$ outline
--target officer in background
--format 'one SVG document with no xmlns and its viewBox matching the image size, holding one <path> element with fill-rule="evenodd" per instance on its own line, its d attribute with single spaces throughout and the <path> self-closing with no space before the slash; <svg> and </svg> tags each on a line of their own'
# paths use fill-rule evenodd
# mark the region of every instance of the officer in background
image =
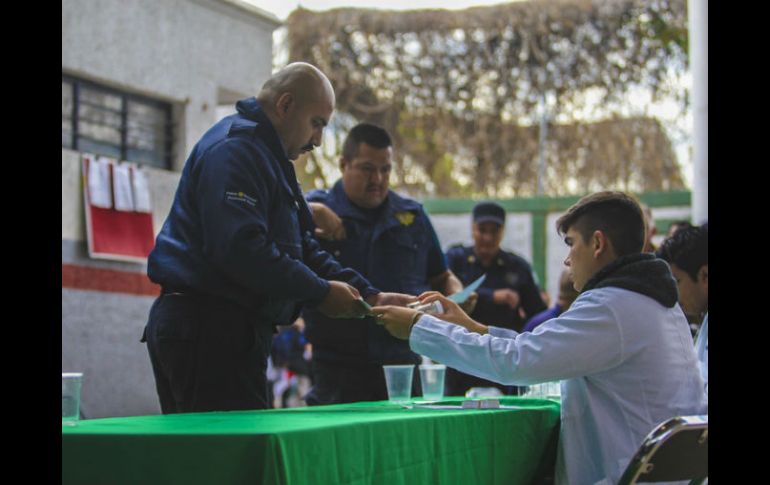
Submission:
<svg viewBox="0 0 770 485">
<path fill-rule="evenodd" d="M 314 190 L 305 195 L 312 209 L 322 248 L 332 254 L 343 265 L 354 269 L 382 291 L 416 295 L 432 289 L 448 294 L 462 290 L 462 285 L 447 267 L 446 260 L 431 222 L 419 203 L 389 190 L 393 151 L 391 139 L 386 130 L 372 124 L 362 123 L 351 129 L 343 146 L 340 162 L 342 177 L 330 190 Z M 306 402 L 310 405 L 382 400 L 388 399 L 382 364 L 420 364 L 421 358 L 410 350 L 407 342 L 393 337 L 370 316 L 362 320 L 332 319 L 313 309 L 305 309 L 306 336 L 313 345 L 313 387 L 306 397 Z M 420 395 L 419 374 L 416 367 L 413 382 L 413 395 Z"/>
<path fill-rule="evenodd" d="M 475 321 L 492 322 L 496 326 L 521 331 L 527 318 L 531 317 L 547 308 L 541 297 L 539 288 L 535 281 L 530 264 L 518 255 L 501 249 L 500 245 L 504 235 L 505 211 L 500 205 L 493 202 L 481 202 L 475 206 L 472 212 L 472 234 L 475 245 L 468 247 L 456 244 L 446 253 L 450 269 L 454 272 L 464 285 L 468 285 L 486 273 L 486 278 L 477 290 L 478 298 L 475 309 L 470 315 Z M 515 389 L 462 373 L 454 369 L 448 368 L 446 378 L 446 390 L 448 395 L 463 395 L 470 387 L 499 387 L 503 392 L 516 393 Z"/>
</svg>

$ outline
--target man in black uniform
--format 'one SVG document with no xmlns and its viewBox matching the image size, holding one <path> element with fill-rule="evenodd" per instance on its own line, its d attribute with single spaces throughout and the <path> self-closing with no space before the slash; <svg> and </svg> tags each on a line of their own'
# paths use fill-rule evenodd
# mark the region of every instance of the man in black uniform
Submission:
<svg viewBox="0 0 770 485">
<path fill-rule="evenodd" d="M 504 235 L 505 211 L 501 206 L 493 202 L 481 202 L 474 207 L 472 214 L 472 231 L 474 246 L 466 247 L 459 245 L 451 247 L 447 253 L 449 267 L 466 286 L 486 273 L 486 278 L 477 290 L 478 298 L 475 308 L 471 315 L 475 321 L 496 322 L 492 325 L 512 329 L 520 332 L 527 318 L 547 308 L 541 297 L 539 289 L 534 279 L 531 266 L 520 256 L 501 250 L 500 245 Z M 446 376 L 446 390 L 449 395 L 463 395 L 470 387 L 497 387 L 504 392 L 511 393 L 516 390 L 448 368 Z M 521 315 L 522 308 L 525 316 Z"/>
<path fill-rule="evenodd" d="M 224 118 L 207 131 L 193 149 L 183 170 L 173 204 L 148 260 L 149 279 L 162 286 L 162 292 L 152 306 L 142 341 L 147 343 L 163 413 L 215 411 L 269 408 L 270 404 L 266 367 L 276 325 L 291 325 L 305 304 L 333 317 L 363 317 L 366 312 L 357 300 L 361 295 L 370 305 L 388 299 L 402 305 L 414 299 L 404 295 L 381 293 L 355 271 L 342 267 L 314 241 L 312 216 L 301 192 L 291 160 L 319 145 L 336 102 L 329 79 L 318 69 L 306 63 L 293 63 L 276 73 L 264 84 L 258 96 L 238 101 L 236 114 Z"/>
</svg>

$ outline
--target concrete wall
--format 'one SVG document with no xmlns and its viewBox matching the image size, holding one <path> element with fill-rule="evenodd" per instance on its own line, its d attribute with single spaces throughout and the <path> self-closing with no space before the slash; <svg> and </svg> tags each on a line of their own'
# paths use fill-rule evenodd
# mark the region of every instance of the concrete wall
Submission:
<svg viewBox="0 0 770 485">
<path fill-rule="evenodd" d="M 147 168 L 153 207 L 154 233 L 159 231 L 171 205 L 184 161 L 200 135 L 218 119 L 218 107 L 255 94 L 272 71 L 272 31 L 280 24 L 274 17 L 234 0 L 63 0 L 62 5 L 62 72 L 126 91 L 170 102 L 173 108 L 175 141 L 173 171 Z M 62 148 L 62 372 L 84 372 L 81 409 L 86 418 L 154 414 L 160 411 L 146 345 L 139 343 L 150 307 L 159 289 L 146 278 L 146 264 L 89 258 L 87 249 L 80 153 Z"/>
<path fill-rule="evenodd" d="M 146 278 L 146 264 L 93 259 L 88 256 L 80 160 L 79 152 L 62 149 L 62 273 L 77 272 L 78 277 L 62 286 L 62 372 L 84 372 L 81 408 L 87 418 L 114 416 L 156 414 L 160 412 L 150 364 L 145 345 L 139 342 L 154 296 L 131 290 L 114 291 L 114 279 Z M 146 168 L 153 205 L 153 225 L 157 235 L 170 208 L 179 178 L 179 173 Z M 105 273 L 113 281 L 100 281 Z"/>
<path fill-rule="evenodd" d="M 272 32 L 278 25 L 277 19 L 258 15 L 236 2 L 220 0 L 63 0 L 62 5 L 62 71 L 117 88 L 171 102 L 175 107 L 176 137 L 174 167 L 180 169 L 189 150 L 203 132 L 216 121 L 218 105 L 231 103 L 240 98 L 255 95 L 272 70 Z"/>
</svg>

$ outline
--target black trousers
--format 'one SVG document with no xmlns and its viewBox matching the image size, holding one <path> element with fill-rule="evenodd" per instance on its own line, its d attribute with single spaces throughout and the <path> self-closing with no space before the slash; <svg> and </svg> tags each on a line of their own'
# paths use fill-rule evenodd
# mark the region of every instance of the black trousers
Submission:
<svg viewBox="0 0 770 485">
<path fill-rule="evenodd" d="M 222 299 L 196 294 L 165 293 L 160 295 L 152 305 L 142 341 L 146 341 L 163 414 L 176 413 L 259 409 L 272 408 L 272 398 L 266 377 L 267 358 L 271 352 L 273 327 L 256 321 L 246 309 Z"/>
<path fill-rule="evenodd" d="M 348 403 L 363 401 L 379 401 L 388 399 L 387 389 L 382 365 L 376 364 L 347 364 L 323 362 L 314 359 L 311 364 L 313 381 L 313 386 L 305 397 L 305 401 L 309 406 L 318 405 Z M 415 367 L 412 382 L 412 397 L 422 396 L 418 364 Z"/>
</svg>

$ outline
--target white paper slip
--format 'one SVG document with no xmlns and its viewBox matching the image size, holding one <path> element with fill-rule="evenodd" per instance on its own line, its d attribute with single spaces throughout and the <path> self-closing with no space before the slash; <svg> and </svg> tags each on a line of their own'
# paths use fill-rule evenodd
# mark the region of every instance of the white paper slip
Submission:
<svg viewBox="0 0 770 485">
<path fill-rule="evenodd" d="M 132 184 L 134 204 L 134 208 L 136 212 L 151 213 L 152 209 L 149 186 L 146 173 L 143 169 L 136 167 L 132 167 Z"/>
<path fill-rule="evenodd" d="M 134 206 L 131 179 L 131 166 L 127 163 L 113 164 L 113 184 L 115 209 L 119 211 L 129 212 L 134 211 Z"/>
<path fill-rule="evenodd" d="M 454 410 L 473 409 L 477 410 L 482 409 L 527 409 L 519 406 L 507 405 L 498 405 L 494 407 L 490 407 L 486 404 L 484 408 L 479 404 L 470 404 L 466 406 L 458 404 L 420 404 L 419 402 L 415 402 L 413 407 L 421 409 L 439 409 Z M 463 404 L 467 402 L 470 403 L 479 403 L 482 401 L 465 401 Z"/>
<path fill-rule="evenodd" d="M 110 168 L 111 164 L 110 160 L 100 157 L 93 156 L 88 159 L 88 171 L 87 176 L 89 201 L 92 206 L 101 208 L 112 209 L 112 181 Z"/>
</svg>

